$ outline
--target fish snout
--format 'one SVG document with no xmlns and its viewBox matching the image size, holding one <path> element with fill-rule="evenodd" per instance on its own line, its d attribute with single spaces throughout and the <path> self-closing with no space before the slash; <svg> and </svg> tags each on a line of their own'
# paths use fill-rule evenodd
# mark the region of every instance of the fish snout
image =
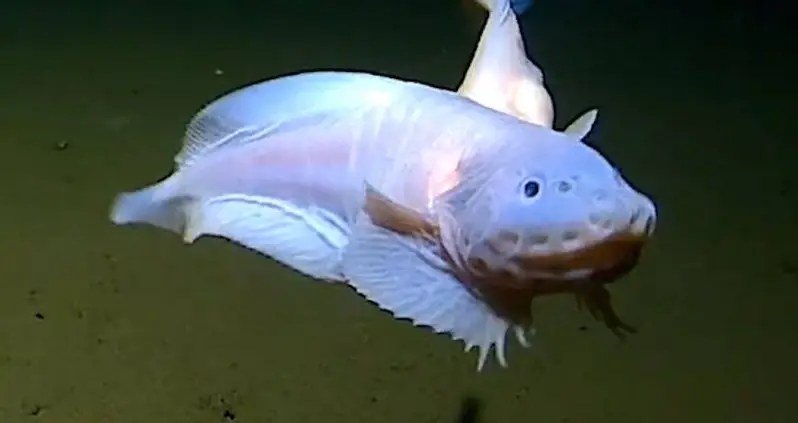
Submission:
<svg viewBox="0 0 798 423">
<path fill-rule="evenodd" d="M 635 237 L 645 238 L 652 234 L 656 225 L 656 209 L 652 201 L 639 193 L 634 192 L 629 194 L 613 197 L 603 193 L 595 196 L 593 209 L 588 216 L 588 230 L 594 233 L 597 239 L 624 234 Z"/>
<path fill-rule="evenodd" d="M 645 236 L 649 236 L 653 235 L 656 227 L 657 219 L 657 212 L 656 207 L 652 200 L 645 196 L 640 195 L 640 197 L 642 204 L 640 207 L 641 212 L 641 216 L 644 218 L 642 228 L 642 232 Z"/>
<path fill-rule="evenodd" d="M 471 245 L 468 256 L 481 260 L 486 268 L 498 269 L 503 268 L 515 274 L 527 277 L 578 279 L 628 263 L 633 263 L 656 226 L 657 212 L 652 201 L 632 188 L 620 178 L 615 180 L 569 177 L 542 181 L 538 196 L 521 207 L 510 207 L 486 221 L 502 223 L 496 231 L 483 231 L 484 236 L 467 236 L 464 245 Z"/>
<path fill-rule="evenodd" d="M 614 243 L 621 239 L 626 243 L 632 243 L 641 246 L 653 232 L 656 224 L 656 209 L 652 201 L 627 186 L 623 186 L 612 190 L 596 187 L 591 190 L 573 185 L 565 189 L 559 186 L 549 190 L 549 196 L 541 199 L 535 215 L 537 221 L 519 233 L 504 233 L 492 240 L 494 250 L 510 256 L 543 257 L 580 255 L 608 243 Z M 602 253 L 602 261 L 614 261 L 616 259 Z M 591 263 L 591 265 L 600 266 L 607 263 Z"/>
<path fill-rule="evenodd" d="M 565 253 L 575 251 L 592 246 L 610 238 L 623 235 L 633 237 L 646 238 L 653 232 L 656 221 L 656 211 L 652 202 L 644 196 L 625 189 L 610 191 L 597 189 L 592 192 L 555 192 L 551 194 L 554 198 L 547 199 L 546 211 L 542 224 L 530 227 L 524 235 L 526 245 L 520 248 L 529 252 L 540 254 Z"/>
<path fill-rule="evenodd" d="M 507 234 L 493 239 L 491 250 L 500 257 L 508 258 L 511 264 L 512 273 L 528 278 L 546 279 L 550 278 L 572 280 L 586 278 L 599 272 L 622 267 L 635 262 L 647 238 L 653 231 L 656 219 L 655 209 L 649 201 L 644 201 L 635 206 L 619 199 L 595 199 L 592 207 L 580 213 L 563 213 L 565 218 L 537 228 L 520 236 Z"/>
</svg>

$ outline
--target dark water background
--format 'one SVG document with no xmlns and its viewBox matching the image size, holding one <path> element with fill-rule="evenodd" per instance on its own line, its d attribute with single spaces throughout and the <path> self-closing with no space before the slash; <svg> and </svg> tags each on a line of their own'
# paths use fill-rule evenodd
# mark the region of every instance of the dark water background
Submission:
<svg viewBox="0 0 798 423">
<path fill-rule="evenodd" d="M 257 255 L 220 240 L 204 239 L 188 248 L 174 235 L 153 229 L 112 227 L 106 216 L 113 194 L 149 183 L 168 172 L 185 123 L 200 105 L 229 89 L 283 73 L 314 68 L 342 68 L 370 70 L 452 88 L 458 85 L 474 48 L 482 15 L 454 0 L 302 0 L 289 5 L 265 1 L 124 1 L 5 2 L 0 8 L 0 348 L 0 422 L 157 422 L 180 423 L 229 422 L 451 422 L 464 395 L 473 394 L 485 404 L 484 422 L 644 422 L 798 422 L 798 151 L 796 135 L 796 38 L 789 33 L 795 17 L 772 3 L 727 3 L 543 0 L 522 20 L 529 50 L 544 68 L 558 108 L 559 126 L 590 106 L 601 110 L 593 142 L 660 204 L 659 232 L 636 273 L 612 287 L 621 314 L 642 330 L 623 344 L 575 309 L 571 298 L 547 298 L 535 304 L 539 334 L 531 351 L 511 345 L 509 370 L 491 364 L 483 374 L 474 373 L 475 354 L 462 354 L 460 344 L 392 319 L 347 289 L 304 279 Z"/>
</svg>

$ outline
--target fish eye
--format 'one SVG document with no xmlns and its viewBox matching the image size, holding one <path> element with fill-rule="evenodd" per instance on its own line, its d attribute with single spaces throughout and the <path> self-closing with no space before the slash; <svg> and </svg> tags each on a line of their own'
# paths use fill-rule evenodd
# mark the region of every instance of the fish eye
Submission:
<svg viewBox="0 0 798 423">
<path fill-rule="evenodd" d="M 540 183 L 536 181 L 531 180 L 524 183 L 523 187 L 523 191 L 524 195 L 528 198 L 532 198 L 536 197 L 539 193 L 541 189 Z"/>
</svg>

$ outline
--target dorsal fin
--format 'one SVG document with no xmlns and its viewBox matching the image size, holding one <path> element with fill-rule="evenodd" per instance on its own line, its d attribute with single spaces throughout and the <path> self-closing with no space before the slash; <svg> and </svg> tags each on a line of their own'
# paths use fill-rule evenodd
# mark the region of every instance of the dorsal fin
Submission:
<svg viewBox="0 0 798 423">
<path fill-rule="evenodd" d="M 210 113 L 200 113 L 188 125 L 184 136 L 182 149 L 174 158 L 175 164 L 179 168 L 191 165 L 196 158 L 204 155 L 211 151 L 226 145 L 232 145 L 249 142 L 271 133 L 274 127 L 259 128 L 250 126 L 244 127 L 238 126 L 232 121 L 221 116 Z"/>
<path fill-rule="evenodd" d="M 563 132 L 576 140 L 583 140 L 591 130 L 597 117 L 598 109 L 592 109 L 585 112 L 571 123 L 568 126 Z"/>
<path fill-rule="evenodd" d="M 177 168 L 188 166 L 196 159 L 220 147 L 257 141 L 286 128 L 291 128 L 326 114 L 338 114 L 365 107 L 372 107 L 390 101 L 407 83 L 361 72 L 308 72 L 268 80 L 236 90 L 213 101 L 198 113 L 187 126 L 181 151 L 174 158 Z"/>
</svg>

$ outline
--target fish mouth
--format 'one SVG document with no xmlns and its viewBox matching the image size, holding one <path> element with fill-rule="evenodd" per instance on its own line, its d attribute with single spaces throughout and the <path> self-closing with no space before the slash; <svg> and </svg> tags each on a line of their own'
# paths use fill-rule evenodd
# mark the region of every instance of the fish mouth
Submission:
<svg viewBox="0 0 798 423">
<path fill-rule="evenodd" d="M 465 258 L 465 265 L 456 271 L 458 277 L 474 295 L 483 301 L 498 315 L 520 326 L 530 327 L 532 323 L 531 302 L 535 297 L 558 294 L 575 294 L 579 309 L 587 309 L 596 320 L 600 321 L 617 336 L 623 339 L 626 333 L 635 333 L 636 329 L 622 321 L 614 310 L 606 285 L 616 281 L 630 272 L 638 262 L 647 239 L 647 234 L 626 232 L 613 235 L 581 248 L 555 253 L 538 253 L 519 251 L 504 256 L 504 262 L 500 265 L 477 255 Z M 490 249 L 498 253 L 507 253 L 507 237 L 499 237 L 486 242 Z"/>
<path fill-rule="evenodd" d="M 522 278 L 531 277 L 541 277 L 555 279 L 580 279 L 608 273 L 616 274 L 620 272 L 626 274 L 637 262 L 648 237 L 639 234 L 620 233 L 572 250 L 550 253 L 530 252 L 513 255 L 509 261 L 514 264 Z"/>
</svg>

